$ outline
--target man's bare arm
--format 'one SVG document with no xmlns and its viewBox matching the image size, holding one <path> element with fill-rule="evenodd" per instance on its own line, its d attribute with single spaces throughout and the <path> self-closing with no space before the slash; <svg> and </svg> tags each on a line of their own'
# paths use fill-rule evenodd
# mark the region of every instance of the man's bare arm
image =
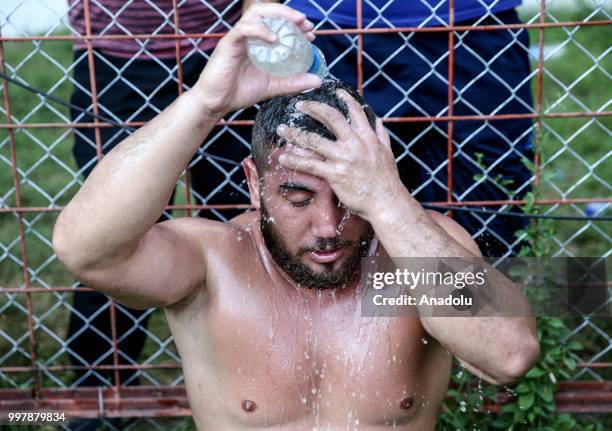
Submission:
<svg viewBox="0 0 612 431">
<path fill-rule="evenodd" d="M 297 108 L 325 125 L 336 135 L 336 141 L 332 142 L 320 136 L 287 127 L 279 127 L 279 135 L 290 142 L 317 153 L 325 159 L 287 154 L 278 159 L 285 166 L 316 175 L 327 180 L 339 199 L 346 207 L 371 223 L 378 238 L 390 256 L 403 258 L 426 257 L 448 257 L 471 258 L 481 256 L 478 248 L 467 232 L 455 222 L 441 215 L 428 213 L 410 194 L 401 183 L 387 133 L 379 119 L 376 132 L 372 130 L 364 113 L 358 103 L 345 92 L 339 92 L 339 96 L 347 102 L 351 119 L 350 124 L 340 112 L 327 105 L 315 102 L 302 102 Z M 426 306 L 418 306 L 423 326 L 430 334 L 479 375 L 494 383 L 510 382 L 516 379 L 531 367 L 539 355 L 539 344 L 536 336 L 535 319 L 529 317 L 464 317 L 466 313 L 452 309 L 448 310 L 448 317 L 426 317 Z M 505 300 L 504 304 L 528 311 L 530 306 L 517 287 L 501 274 L 487 292 L 496 300 Z M 486 316 L 491 310 L 485 309 L 479 316 Z"/>
<path fill-rule="evenodd" d="M 511 305 L 513 309 L 529 310 L 529 306 L 519 287 L 504 277 L 495 277 L 496 283 L 487 283 L 488 296 L 500 301 L 497 309 L 486 306 L 474 318 L 449 306 L 445 308 L 445 317 L 429 317 L 422 313 L 421 320 L 426 331 L 453 353 L 471 371 L 492 383 L 509 383 L 521 377 L 534 363 L 539 355 L 539 343 L 537 339 L 535 319 L 526 315 L 510 317 L 493 317 L 495 313 Z M 395 194 L 392 204 L 372 215 L 371 222 L 380 240 L 390 256 L 413 257 L 450 257 L 469 258 L 482 256 L 477 245 L 462 227 L 449 218 L 434 212 L 426 210 L 403 188 Z M 432 307 L 418 306 L 430 312 Z"/>
<path fill-rule="evenodd" d="M 54 246 L 59 257 L 74 274 L 87 285 L 101 290 L 132 306 L 161 306 L 176 301 L 184 295 L 184 291 L 192 288 L 203 281 L 203 251 L 187 232 L 186 222 L 155 225 L 171 195 L 178 177 L 204 138 L 219 119 L 206 111 L 202 105 L 202 95 L 197 87 L 183 95 L 153 120 L 122 142 L 99 163 L 77 194 L 61 213 L 54 231 Z M 170 277 L 167 271 L 177 265 L 183 270 L 177 278 Z M 166 291 L 172 286 L 177 288 L 172 292 Z"/>
<path fill-rule="evenodd" d="M 297 92 L 320 85 L 320 78 L 306 74 L 289 78 L 274 78 L 256 69 L 246 56 L 246 38 L 254 37 L 271 42 L 276 37 L 261 21 L 261 16 L 280 16 L 295 23 L 312 41 L 311 24 L 306 23 L 304 15 L 283 5 L 261 4 L 252 7 L 219 43 L 195 86 L 180 97 L 157 117 L 121 143 L 102 160 L 76 195 L 62 212 L 55 226 L 53 242 L 58 256 L 78 279 L 128 305 L 137 307 L 164 306 L 179 301 L 204 282 L 206 236 L 214 223 L 200 220 L 174 220 L 155 225 L 169 199 L 179 176 L 203 140 L 217 121 L 230 111 L 249 106 L 261 100 L 277 95 Z"/>
<path fill-rule="evenodd" d="M 445 307 L 445 317 L 430 317 L 421 312 L 421 321 L 426 331 L 448 349 L 473 372 L 492 383 L 509 383 L 518 379 L 535 363 L 539 354 L 539 344 L 536 333 L 535 319 L 524 314 L 511 317 L 494 317 L 495 313 L 510 306 L 514 309 L 529 310 L 529 306 L 519 287 L 504 277 L 497 276 L 494 283 L 487 283 L 487 296 L 499 302 L 497 307 L 486 306 L 474 317 L 450 307 Z M 447 217 L 425 210 L 403 187 L 395 193 L 394 204 L 379 209 L 370 220 L 380 240 L 390 256 L 399 256 L 407 258 L 424 257 L 453 257 L 466 258 L 481 257 L 480 251 L 465 229 Z M 416 306 L 427 312 L 432 311 L 430 306 Z"/>
<path fill-rule="evenodd" d="M 497 276 L 501 283 L 492 285 L 488 297 L 504 296 L 512 301 L 512 304 L 499 304 L 497 310 L 485 305 L 476 317 L 449 316 L 446 320 L 458 325 L 448 336 L 461 338 L 462 331 L 477 330 L 479 335 L 482 327 L 488 330 L 488 335 L 493 340 L 493 332 L 499 327 L 499 338 L 496 343 L 487 344 L 487 340 L 477 340 L 481 335 L 465 337 L 473 342 L 478 341 L 471 346 L 465 345 L 453 352 L 466 368 L 477 376 L 495 384 L 509 383 L 517 379 L 533 365 L 539 355 L 539 346 L 535 318 L 522 316 L 518 312 L 516 317 L 486 317 L 504 309 L 507 313 L 509 308 L 526 311 L 531 308 L 520 291 L 520 287 L 502 276 Z M 453 239 L 473 256 L 481 257 L 481 253 L 476 243 L 465 229 L 450 218 L 437 212 L 428 210 L 426 212 L 436 224 L 442 228 L 449 237 Z M 440 323 L 440 317 L 422 317 L 424 328 L 430 332 L 435 331 L 435 325 Z M 499 349 L 506 342 L 511 343 L 503 349 Z M 507 295 L 507 291 L 514 291 L 512 295 Z M 484 354 L 494 348 L 492 354 Z M 478 327 L 473 326 L 474 321 L 478 322 Z M 524 350 L 511 350 L 516 348 Z M 524 338 L 523 344 L 520 338 Z M 489 361 L 486 365 L 483 361 Z M 448 324 L 447 329 L 452 327 Z M 488 370 L 498 370 L 493 372 Z"/>
</svg>

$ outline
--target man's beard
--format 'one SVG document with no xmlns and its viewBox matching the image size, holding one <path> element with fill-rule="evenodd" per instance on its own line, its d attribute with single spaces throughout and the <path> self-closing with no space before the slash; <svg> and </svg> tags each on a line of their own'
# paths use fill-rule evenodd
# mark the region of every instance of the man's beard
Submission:
<svg viewBox="0 0 612 431">
<path fill-rule="evenodd" d="M 305 288 L 327 289 L 336 288 L 346 284 L 358 276 L 360 268 L 361 258 L 367 256 L 374 234 L 372 227 L 368 223 L 366 232 L 361 236 L 356 244 L 338 237 L 330 238 L 319 238 L 313 246 L 300 248 L 296 254 L 292 254 L 275 226 L 262 202 L 260 227 L 265 244 L 276 264 L 284 272 L 298 285 Z M 299 258 L 311 251 L 317 251 L 332 250 L 342 246 L 350 246 L 347 250 L 349 254 L 345 261 L 339 268 L 334 269 L 334 262 L 321 264 L 323 271 L 315 272 Z"/>
</svg>

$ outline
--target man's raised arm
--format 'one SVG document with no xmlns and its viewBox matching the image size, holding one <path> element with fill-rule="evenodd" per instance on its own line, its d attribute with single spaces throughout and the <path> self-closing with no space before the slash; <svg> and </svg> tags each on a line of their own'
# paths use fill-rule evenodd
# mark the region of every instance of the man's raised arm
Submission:
<svg viewBox="0 0 612 431">
<path fill-rule="evenodd" d="M 316 102 L 301 102 L 295 107 L 324 124 L 337 138 L 333 142 L 314 134 L 285 126 L 279 127 L 278 134 L 291 143 L 320 154 L 324 160 L 299 153 L 282 155 L 278 160 L 285 166 L 315 175 L 327 180 L 341 202 L 350 210 L 370 222 L 379 240 L 392 258 L 453 257 L 469 259 L 480 256 L 478 248 L 467 232 L 448 217 L 424 210 L 401 183 L 388 136 L 379 118 L 375 132 L 370 126 L 361 106 L 342 90 L 338 95 L 347 103 L 350 116 L 349 123 L 339 111 L 327 105 Z M 492 268 L 490 273 L 497 273 L 494 283 L 487 283 L 487 292 L 495 304 L 475 317 L 464 317 L 467 313 L 452 309 L 448 310 L 448 317 L 431 317 L 431 306 L 416 305 L 423 325 L 427 332 L 462 361 L 467 368 L 493 383 L 506 383 L 517 379 L 531 367 L 539 355 L 539 345 L 536 334 L 535 319 L 529 316 L 529 305 L 517 286 Z M 480 317 L 501 309 L 508 310 L 510 306 L 523 312 L 512 317 Z"/>
<path fill-rule="evenodd" d="M 106 155 L 90 175 L 83 186 L 59 216 L 54 230 L 53 243 L 58 256 L 78 279 L 87 285 L 110 295 L 126 305 L 141 308 L 170 305 L 184 298 L 195 288 L 203 285 L 206 271 L 205 260 L 206 234 L 212 222 L 192 219 L 181 219 L 155 224 L 169 200 L 179 176 L 213 126 L 228 112 L 245 107 L 276 95 L 294 93 L 321 85 L 318 77 L 306 74 L 288 78 L 274 78 L 256 69 L 246 56 L 246 39 L 252 37 L 271 42 L 277 37 L 261 22 L 261 16 L 282 17 L 295 23 L 312 40 L 312 26 L 301 13 L 280 4 L 259 4 L 251 7 L 219 43 L 195 86 L 180 97 L 164 111 Z"/>
</svg>

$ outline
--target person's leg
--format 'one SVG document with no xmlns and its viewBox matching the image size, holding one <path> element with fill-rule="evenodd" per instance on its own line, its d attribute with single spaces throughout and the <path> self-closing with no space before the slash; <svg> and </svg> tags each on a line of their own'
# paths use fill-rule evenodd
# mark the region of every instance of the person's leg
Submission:
<svg viewBox="0 0 612 431">
<path fill-rule="evenodd" d="M 99 292 L 90 292 L 76 291 L 73 296 L 73 305 L 74 311 L 70 312 L 68 331 L 66 338 L 67 347 L 72 364 L 78 366 L 107 364 L 112 363 L 112 337 L 109 330 L 110 324 L 108 308 L 109 298 Z M 78 386 L 104 386 L 112 383 L 111 376 L 107 371 L 97 370 L 93 371 L 85 369 L 75 370 L 75 377 L 74 384 Z"/>
<path fill-rule="evenodd" d="M 453 126 L 452 189 L 453 201 L 497 201 L 520 197 L 528 190 L 531 173 L 523 164 L 523 160 L 532 160 L 531 120 L 508 120 L 504 121 L 456 121 Z M 528 45 L 527 32 L 520 31 L 516 39 L 506 30 L 493 32 L 476 31 L 464 35 L 455 41 L 453 115 L 482 115 L 531 112 L 531 95 L 529 85 L 529 66 L 526 49 Z M 407 36 L 407 50 L 393 60 L 412 76 L 407 78 L 400 70 L 397 74 L 386 74 L 406 92 L 406 102 L 419 116 L 448 116 L 448 40 L 446 32 L 413 34 Z M 408 149 L 408 155 L 415 163 L 400 171 L 403 178 L 418 178 L 412 190 L 415 197 L 422 202 L 446 201 L 448 196 L 448 125 L 445 121 L 426 124 L 418 133 L 416 141 Z M 525 220 L 515 218 L 455 211 L 452 216 L 472 234 L 485 256 L 500 256 L 518 251 L 514 233 L 526 225 Z M 517 22 L 516 13 L 510 11 L 498 15 L 503 22 Z M 487 19 L 482 24 L 492 24 L 494 19 Z M 390 115 L 398 116 L 396 108 Z"/>
<path fill-rule="evenodd" d="M 490 31 L 477 31 L 460 34 L 455 47 L 455 96 L 454 115 L 524 114 L 533 112 L 529 75 L 530 67 L 528 55 L 529 40 L 526 29 Z M 530 188 L 532 173 L 525 163 L 533 161 L 532 129 L 534 125 L 530 119 L 513 119 L 488 121 L 458 121 L 454 126 L 455 153 L 453 160 L 453 193 L 456 201 L 503 201 L 521 198 Z M 501 256 L 518 253 L 521 245 L 514 234 L 527 225 L 528 219 L 462 212 L 455 212 L 454 218 L 475 235 L 483 253 L 490 256 Z M 516 12 L 511 10 L 483 20 L 481 25 L 504 23 L 514 24 L 519 22 Z M 510 210 L 520 212 L 520 208 L 514 205 Z M 486 208 L 497 210 L 504 207 L 494 206 Z"/>
</svg>

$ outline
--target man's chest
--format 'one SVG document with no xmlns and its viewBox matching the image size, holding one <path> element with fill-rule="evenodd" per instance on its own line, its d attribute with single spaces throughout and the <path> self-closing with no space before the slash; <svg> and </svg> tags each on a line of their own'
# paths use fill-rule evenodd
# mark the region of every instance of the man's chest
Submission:
<svg viewBox="0 0 612 431">
<path fill-rule="evenodd" d="M 423 410 L 432 410 L 432 400 L 437 406 L 438 393 L 446 387 L 450 358 L 435 341 L 428 337 L 417 318 L 364 318 L 360 316 L 358 297 L 341 298 L 288 295 L 277 291 L 267 295 L 238 294 L 230 295 L 229 291 L 210 302 L 205 317 L 199 320 L 203 326 L 202 348 L 218 367 L 228 404 L 242 407 L 239 414 L 249 421 L 264 412 L 269 423 L 293 422 L 305 417 L 330 423 L 360 422 L 392 425 L 416 416 Z"/>
</svg>

